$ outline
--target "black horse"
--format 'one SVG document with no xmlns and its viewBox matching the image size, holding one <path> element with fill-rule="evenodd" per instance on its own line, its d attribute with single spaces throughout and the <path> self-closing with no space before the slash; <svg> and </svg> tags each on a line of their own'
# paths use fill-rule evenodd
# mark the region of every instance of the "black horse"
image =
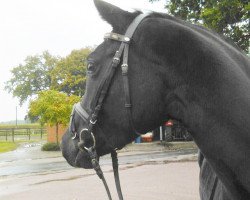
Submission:
<svg viewBox="0 0 250 200">
<path fill-rule="evenodd" d="M 234 45 L 229 43 L 222 37 L 202 27 L 194 25 L 175 18 L 166 14 L 156 13 L 151 13 L 139 24 L 130 42 L 128 61 L 129 68 L 128 75 L 132 105 L 131 117 L 136 130 L 142 134 L 158 127 L 170 118 L 180 121 L 185 125 L 202 153 L 199 159 L 201 169 L 200 178 L 200 195 L 202 200 L 250 200 L 250 71 L 249 58 Z M 125 99 L 122 73 L 119 67 L 115 73 L 98 116 L 98 122 L 93 128 L 93 132 L 96 142 L 96 148 L 98 156 L 109 153 L 114 149 L 120 149 L 135 139 L 136 135 L 128 117 L 124 103 Z M 94 102 L 107 69 L 120 45 L 120 42 L 109 39 L 105 39 L 88 58 L 88 76 L 85 96 L 81 103 L 84 109 L 90 114 L 93 110 Z M 124 34 L 129 25 L 140 12 L 130 13 L 102 1 L 94 0 L 95 4 L 102 18 L 112 25 L 114 33 Z M 90 159 L 87 153 L 78 149 L 77 140 L 72 140 L 71 131 L 67 131 L 64 136 L 62 142 L 63 155 L 72 166 L 87 168 L 91 167 Z M 78 132 L 88 126 L 77 113 L 73 121 L 73 125 Z"/>
</svg>

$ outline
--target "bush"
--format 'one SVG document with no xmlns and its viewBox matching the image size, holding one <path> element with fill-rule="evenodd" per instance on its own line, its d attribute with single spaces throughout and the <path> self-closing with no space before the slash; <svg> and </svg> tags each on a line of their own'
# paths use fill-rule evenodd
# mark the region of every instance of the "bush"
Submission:
<svg viewBox="0 0 250 200">
<path fill-rule="evenodd" d="M 49 143 L 51 142 L 44 144 L 42 147 L 42 151 L 60 151 L 60 145 L 56 143 Z"/>
</svg>

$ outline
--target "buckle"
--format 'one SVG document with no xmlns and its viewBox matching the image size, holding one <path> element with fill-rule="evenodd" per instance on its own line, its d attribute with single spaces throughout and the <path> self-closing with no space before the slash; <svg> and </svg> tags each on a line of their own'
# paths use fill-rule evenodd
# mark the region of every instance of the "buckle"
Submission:
<svg viewBox="0 0 250 200">
<path fill-rule="evenodd" d="M 126 64 L 122 64 L 121 67 L 122 71 L 122 75 L 127 75 L 128 71 L 128 65 Z"/>
<path fill-rule="evenodd" d="M 114 67 L 116 67 L 120 62 L 120 58 L 115 56 L 113 59 Z"/>
<path fill-rule="evenodd" d="M 91 118 L 90 123 L 94 125 L 95 123 L 96 125 L 97 119 L 93 121 Z"/>
<path fill-rule="evenodd" d="M 120 62 L 120 55 L 119 51 L 116 51 L 114 56 L 113 59 L 112 64 L 113 62 L 113 67 L 117 67 Z"/>
</svg>

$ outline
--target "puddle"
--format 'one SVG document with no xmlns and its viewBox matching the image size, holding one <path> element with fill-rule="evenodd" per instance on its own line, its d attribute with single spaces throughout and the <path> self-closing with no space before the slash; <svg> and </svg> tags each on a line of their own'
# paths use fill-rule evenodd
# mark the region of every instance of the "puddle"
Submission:
<svg viewBox="0 0 250 200">
<path fill-rule="evenodd" d="M 40 143 L 29 143 L 31 144 L 27 144 L 23 145 L 24 148 L 28 148 L 35 147 L 39 146 L 39 147 L 43 145 Z"/>
</svg>

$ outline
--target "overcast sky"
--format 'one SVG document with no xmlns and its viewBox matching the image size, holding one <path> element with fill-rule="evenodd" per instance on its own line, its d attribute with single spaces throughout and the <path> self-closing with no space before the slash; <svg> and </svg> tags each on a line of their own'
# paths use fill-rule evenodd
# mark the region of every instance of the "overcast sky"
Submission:
<svg viewBox="0 0 250 200">
<path fill-rule="evenodd" d="M 18 119 L 23 119 L 27 112 L 28 101 L 20 108 L 18 101 L 4 90 L 4 82 L 10 79 L 11 75 L 10 70 L 14 67 L 23 62 L 28 55 L 40 54 L 47 49 L 53 55 L 64 56 L 68 54 L 74 49 L 79 49 L 84 47 L 97 45 L 102 42 L 104 33 L 108 32 L 112 29 L 107 23 L 101 20 L 95 8 L 92 0 L 5 0 L 1 0 L 0 3 L 0 96 L 1 100 L 0 107 L 0 122 L 4 121 L 15 120 L 16 116 L 16 105 Z M 132 9 L 151 10 L 162 12 L 167 12 L 164 9 L 165 0 L 149 4 L 148 0 L 106 0 L 126 10 L 133 11 Z"/>
</svg>

